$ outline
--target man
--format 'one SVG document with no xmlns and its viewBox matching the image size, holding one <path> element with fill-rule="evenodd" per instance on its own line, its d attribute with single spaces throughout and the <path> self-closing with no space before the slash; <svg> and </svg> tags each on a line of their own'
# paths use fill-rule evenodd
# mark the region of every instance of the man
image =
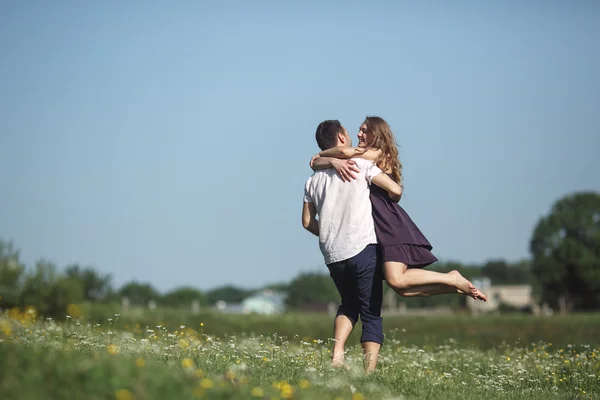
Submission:
<svg viewBox="0 0 600 400">
<path fill-rule="evenodd" d="M 319 245 L 329 271 L 341 297 L 341 302 L 334 323 L 334 336 L 335 342 L 332 357 L 332 361 L 335 366 L 343 366 L 345 344 L 359 317 L 362 323 L 361 343 L 365 357 L 365 368 L 367 373 L 373 372 L 376 366 L 379 352 L 383 339 L 381 312 L 382 302 L 382 273 L 377 261 L 376 238 L 369 194 L 369 184 L 374 183 L 388 191 L 390 196 L 399 200 L 401 192 L 400 186 L 379 169 L 372 161 L 361 159 L 353 159 L 358 168 L 356 179 L 345 183 L 333 169 L 318 170 L 307 180 L 305 188 L 302 220 L 304 228 L 319 237 Z M 316 139 L 321 150 L 339 146 L 353 146 L 346 129 L 336 120 L 327 120 L 319 124 L 316 131 Z"/>
</svg>

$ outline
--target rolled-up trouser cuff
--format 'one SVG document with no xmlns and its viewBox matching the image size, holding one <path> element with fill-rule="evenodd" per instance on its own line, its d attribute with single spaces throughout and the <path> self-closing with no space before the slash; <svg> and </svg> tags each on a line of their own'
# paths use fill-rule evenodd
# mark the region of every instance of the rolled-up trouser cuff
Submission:
<svg viewBox="0 0 600 400">
<path fill-rule="evenodd" d="M 362 328 L 361 342 L 375 342 L 383 345 L 384 338 L 382 326 L 382 321 L 381 317 L 377 317 L 369 316 L 369 318 L 362 318 L 365 316 L 361 316 Z"/>
</svg>

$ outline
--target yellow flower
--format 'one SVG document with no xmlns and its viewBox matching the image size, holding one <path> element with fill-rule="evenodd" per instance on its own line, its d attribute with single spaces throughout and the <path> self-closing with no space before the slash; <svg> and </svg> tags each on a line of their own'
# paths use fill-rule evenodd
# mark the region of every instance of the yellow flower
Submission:
<svg viewBox="0 0 600 400">
<path fill-rule="evenodd" d="M 194 373 L 195 376 L 199 378 L 200 378 L 204 377 L 204 373 L 203 373 L 202 369 L 196 369 Z"/>
<path fill-rule="evenodd" d="M 12 336 L 12 325 L 9 321 L 2 319 L 4 320 L 0 320 L 0 332 L 2 332 L 5 336 L 9 337 Z"/>
<path fill-rule="evenodd" d="M 184 349 L 187 349 L 185 348 L 189 347 L 189 343 L 188 341 L 184 339 L 180 339 L 179 342 L 179 346 Z"/>
<path fill-rule="evenodd" d="M 251 391 L 251 396 L 254 397 L 263 397 L 264 395 L 264 391 L 262 388 L 258 387 L 254 387 Z"/>
<path fill-rule="evenodd" d="M 286 399 L 293 397 L 293 390 L 292 386 L 287 383 L 284 383 L 281 388 L 280 394 L 281 398 Z"/>
<path fill-rule="evenodd" d="M 264 357 L 261 359 L 265 362 L 268 362 L 270 360 L 266 357 Z"/>
<path fill-rule="evenodd" d="M 120 389 L 115 392 L 115 394 L 116 400 L 133 400 L 133 396 L 131 392 L 129 390 L 125 389 Z"/>
<path fill-rule="evenodd" d="M 510 357 L 506 357 L 506 360 L 509 361 L 511 360 Z"/>
<path fill-rule="evenodd" d="M 119 349 L 116 345 L 112 344 L 109 344 L 107 347 L 107 352 L 111 355 L 115 355 L 119 354 Z"/>
<path fill-rule="evenodd" d="M 182 360 L 181 365 L 185 368 L 189 368 L 193 367 L 193 362 L 190 358 L 186 358 Z"/>
<path fill-rule="evenodd" d="M 230 370 L 226 371 L 225 375 L 226 379 L 232 380 L 236 377 L 234 372 Z"/>
<path fill-rule="evenodd" d="M 300 381 L 299 385 L 301 389 L 306 389 L 310 387 L 310 383 L 307 379 Z"/>
<path fill-rule="evenodd" d="M 361 393 L 357 392 L 358 393 L 354 393 L 352 397 L 352 400 L 364 400 L 364 396 Z"/>
<path fill-rule="evenodd" d="M 71 316 L 76 318 L 81 317 L 82 314 L 80 308 L 75 304 L 68 304 L 67 309 L 67 314 Z"/>
<path fill-rule="evenodd" d="M 203 321 L 202 323 L 201 321 L 200 326 L 203 327 L 204 325 Z"/>
<path fill-rule="evenodd" d="M 142 368 L 145 366 L 145 360 L 142 358 L 137 358 L 135 362 L 137 367 Z"/>
<path fill-rule="evenodd" d="M 211 379 L 205 378 L 200 381 L 200 386 L 203 388 L 208 389 L 213 387 L 214 385 Z"/>
</svg>

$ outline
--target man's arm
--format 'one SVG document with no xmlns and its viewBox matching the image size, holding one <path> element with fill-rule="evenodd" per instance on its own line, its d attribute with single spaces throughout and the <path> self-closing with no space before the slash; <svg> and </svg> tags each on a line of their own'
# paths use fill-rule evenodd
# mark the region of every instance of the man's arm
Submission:
<svg viewBox="0 0 600 400">
<path fill-rule="evenodd" d="M 396 202 L 400 201 L 402 193 L 402 187 L 388 176 L 388 175 L 382 172 L 371 179 L 373 183 L 387 191 L 390 198 Z"/>
<path fill-rule="evenodd" d="M 317 219 L 316 221 L 316 216 L 317 212 L 314 204 L 309 202 L 303 202 L 302 220 L 302 224 L 305 229 L 317 236 L 319 236 L 319 227 Z"/>
</svg>

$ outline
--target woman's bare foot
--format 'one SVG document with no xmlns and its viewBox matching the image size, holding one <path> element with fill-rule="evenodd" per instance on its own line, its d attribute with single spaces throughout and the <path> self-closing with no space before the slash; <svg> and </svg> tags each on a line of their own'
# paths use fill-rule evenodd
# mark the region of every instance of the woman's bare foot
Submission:
<svg viewBox="0 0 600 400">
<path fill-rule="evenodd" d="M 474 298 L 477 290 L 472 283 L 462 276 L 459 271 L 453 270 L 448 273 L 452 277 L 454 281 L 454 285 L 459 291 L 459 293 L 470 296 Z"/>
<path fill-rule="evenodd" d="M 455 270 L 451 270 L 448 274 L 452 276 L 455 282 L 455 286 L 460 294 L 466 295 L 472 297 L 473 299 L 487 301 L 487 297 L 469 281 L 461 275 L 459 271 Z"/>
<path fill-rule="evenodd" d="M 482 300 L 487 302 L 487 298 L 480 290 L 476 289 L 475 289 L 475 298 L 479 300 Z"/>
</svg>

